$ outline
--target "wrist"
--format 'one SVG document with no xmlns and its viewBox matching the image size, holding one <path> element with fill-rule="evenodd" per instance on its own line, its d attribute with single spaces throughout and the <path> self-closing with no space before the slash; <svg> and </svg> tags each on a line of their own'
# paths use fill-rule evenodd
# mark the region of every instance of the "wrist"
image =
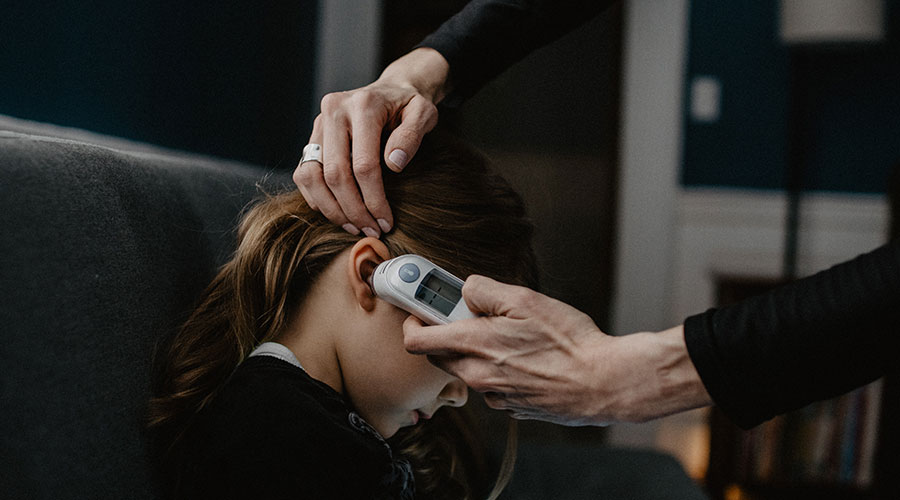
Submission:
<svg viewBox="0 0 900 500">
<path fill-rule="evenodd" d="M 685 341 L 683 324 L 652 335 L 648 338 L 655 346 L 655 354 L 652 364 L 657 382 L 657 410 L 660 417 L 671 414 L 711 405 L 712 401 L 689 355 Z"/>
<path fill-rule="evenodd" d="M 449 93 L 449 64 L 439 52 L 431 48 L 421 47 L 410 52 L 391 63 L 382 73 L 376 83 L 385 83 L 413 89 L 436 105 Z"/>
</svg>

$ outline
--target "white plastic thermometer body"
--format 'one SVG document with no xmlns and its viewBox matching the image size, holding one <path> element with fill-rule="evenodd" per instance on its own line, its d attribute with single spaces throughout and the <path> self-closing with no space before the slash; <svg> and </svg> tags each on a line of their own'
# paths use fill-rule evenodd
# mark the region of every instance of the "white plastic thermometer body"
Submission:
<svg viewBox="0 0 900 500">
<path fill-rule="evenodd" d="M 461 293 L 464 282 L 460 279 L 420 256 L 412 254 L 407 254 L 385 261 L 378 265 L 371 277 L 372 289 L 378 297 L 414 315 L 426 323 L 433 325 L 444 324 L 457 320 L 476 317 L 466 305 Z"/>
</svg>

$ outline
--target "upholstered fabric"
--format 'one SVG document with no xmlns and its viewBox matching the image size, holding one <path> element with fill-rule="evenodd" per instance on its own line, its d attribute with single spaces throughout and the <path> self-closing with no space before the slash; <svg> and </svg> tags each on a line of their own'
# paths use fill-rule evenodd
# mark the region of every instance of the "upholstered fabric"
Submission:
<svg viewBox="0 0 900 500">
<path fill-rule="evenodd" d="M 188 155 L 77 131 L 0 117 L 0 358 L 0 490 L 4 498 L 153 498 L 141 434 L 143 413 L 148 394 L 149 364 L 154 343 L 173 330 L 233 247 L 233 227 L 240 210 L 258 193 L 255 184 L 267 175 L 266 169 L 192 155 Z M 269 182 L 289 181 L 285 173 Z"/>
<path fill-rule="evenodd" d="M 706 500 L 706 495 L 687 475 L 679 463 L 671 456 L 656 451 L 604 447 L 589 444 L 525 442 L 521 444 L 512 481 L 501 496 L 501 500 L 594 500 L 601 499 L 634 500 Z"/>
</svg>

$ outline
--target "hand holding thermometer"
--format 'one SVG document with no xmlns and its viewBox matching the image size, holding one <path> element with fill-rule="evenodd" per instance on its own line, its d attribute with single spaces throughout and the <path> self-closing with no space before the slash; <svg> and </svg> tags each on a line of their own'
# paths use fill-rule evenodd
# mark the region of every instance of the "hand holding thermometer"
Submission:
<svg viewBox="0 0 900 500">
<path fill-rule="evenodd" d="M 434 325 L 445 324 L 457 320 L 475 317 L 462 298 L 463 281 L 424 258 L 413 253 L 386 260 L 377 266 L 370 278 L 370 284 L 376 296 L 412 314 L 428 324 Z"/>
</svg>

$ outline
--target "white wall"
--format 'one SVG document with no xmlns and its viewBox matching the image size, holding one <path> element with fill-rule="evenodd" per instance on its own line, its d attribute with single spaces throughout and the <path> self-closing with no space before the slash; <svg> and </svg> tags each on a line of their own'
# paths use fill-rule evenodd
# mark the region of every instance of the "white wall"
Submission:
<svg viewBox="0 0 900 500">
<path fill-rule="evenodd" d="M 682 138 L 682 94 L 687 48 L 688 0 L 626 0 L 623 48 L 623 74 L 618 205 L 615 292 L 613 303 L 613 334 L 662 329 L 671 326 L 668 314 L 671 288 L 671 252 L 675 235 L 675 211 Z M 618 425 L 610 427 L 610 439 L 616 445 L 655 447 L 658 422 L 640 425 Z"/>
<path fill-rule="evenodd" d="M 671 326 L 665 313 L 669 292 L 669 275 L 671 246 L 674 236 L 674 212 L 681 155 L 682 132 L 681 109 L 687 38 L 688 0 L 628 0 L 625 4 L 625 14 L 619 186 L 616 291 L 613 307 L 614 333 L 621 334 L 642 330 L 656 330 Z"/>
</svg>

